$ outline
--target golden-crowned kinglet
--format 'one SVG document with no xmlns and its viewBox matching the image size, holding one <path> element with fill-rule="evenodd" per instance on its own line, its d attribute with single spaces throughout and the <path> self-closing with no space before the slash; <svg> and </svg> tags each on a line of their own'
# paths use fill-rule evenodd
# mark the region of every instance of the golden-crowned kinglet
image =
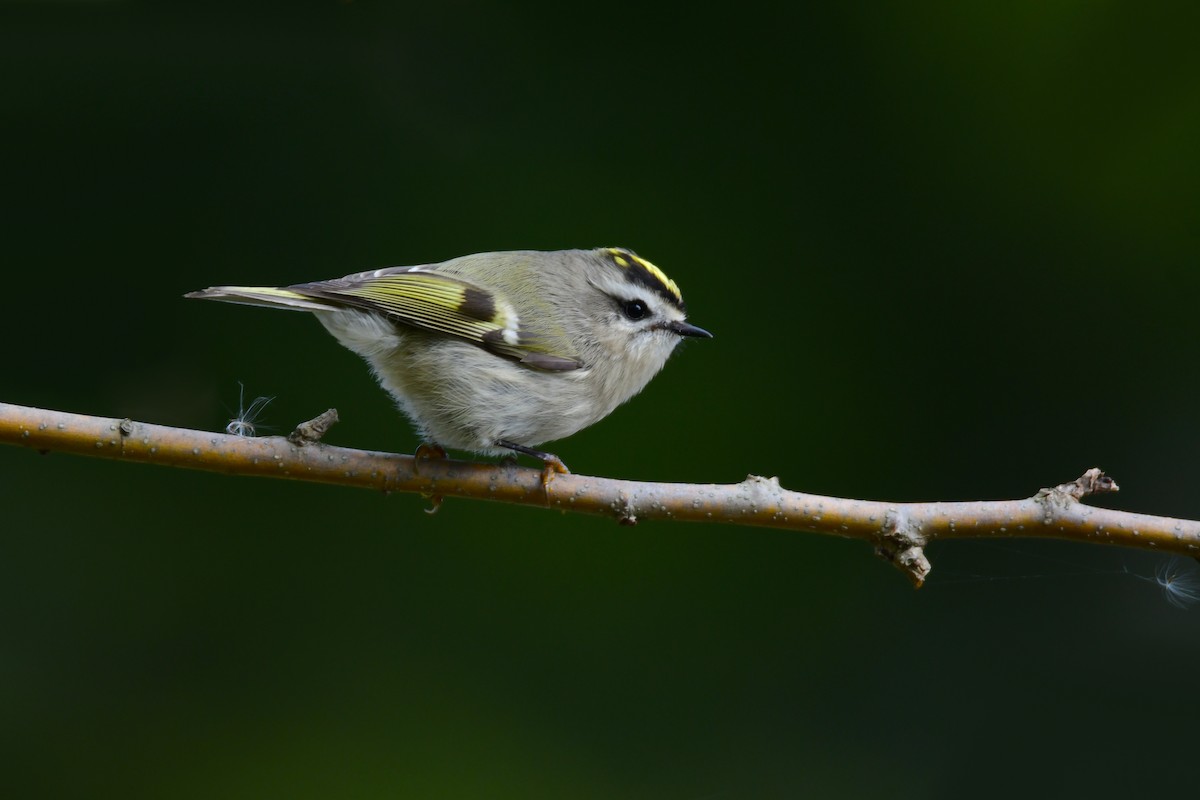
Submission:
<svg viewBox="0 0 1200 800">
<path fill-rule="evenodd" d="M 685 306 L 677 285 L 653 264 L 624 249 L 495 252 L 460 257 L 438 264 L 378 269 L 335 279 L 280 288 L 219 286 L 185 296 L 312 312 L 341 344 L 364 358 L 427 443 L 486 454 L 519 451 L 562 466 L 554 456 L 535 449 L 539 444 L 568 436 L 598 421 L 640 391 L 661 368 L 682 337 L 711 337 L 710 333 L 685 321 Z"/>
</svg>

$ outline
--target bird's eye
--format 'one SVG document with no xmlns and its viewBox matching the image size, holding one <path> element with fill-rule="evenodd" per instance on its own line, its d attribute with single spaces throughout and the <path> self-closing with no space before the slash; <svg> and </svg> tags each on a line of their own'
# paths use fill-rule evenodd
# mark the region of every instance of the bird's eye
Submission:
<svg viewBox="0 0 1200 800">
<path fill-rule="evenodd" d="M 622 301 L 620 307 L 623 314 L 630 320 L 635 321 L 643 319 L 649 314 L 649 309 L 644 301 L 637 299 Z"/>
</svg>

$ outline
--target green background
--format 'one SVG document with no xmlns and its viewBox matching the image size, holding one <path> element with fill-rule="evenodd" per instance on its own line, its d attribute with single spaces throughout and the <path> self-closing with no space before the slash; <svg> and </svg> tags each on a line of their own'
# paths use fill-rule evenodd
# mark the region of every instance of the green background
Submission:
<svg viewBox="0 0 1200 800">
<path fill-rule="evenodd" d="M 1200 187 L 1200 6 L 1094 2 L 828 4 L 819 8 L 355 3 L 157 7 L 148 3 L 22 3 L 0 5 L 0 73 L 5 283 L 0 401 L 219 431 L 246 394 L 274 396 L 261 422 L 278 434 L 332 405 L 343 415 L 329 442 L 410 453 L 418 442 L 362 365 L 307 316 L 182 300 L 182 293 L 218 283 L 284 284 L 495 249 L 628 246 L 659 264 L 683 287 L 694 320 L 717 338 L 688 344 L 637 400 L 553 449 L 577 472 L 641 479 L 734 482 L 753 472 L 809 492 L 892 500 L 1019 498 L 1100 465 L 1124 486 L 1112 507 L 1197 519 L 1197 323 Z M 420 497 L 188 472 L 0 448 L 0 775 L 23 796 L 640 798 L 1157 796 L 1194 793 L 1200 611 L 1178 612 L 1145 580 L 1161 562 L 1150 554 L 1060 543 L 934 544 L 932 582 L 918 593 L 860 542 L 736 527 L 651 523 L 625 529 L 605 520 L 452 499 L 432 518 Z"/>
</svg>

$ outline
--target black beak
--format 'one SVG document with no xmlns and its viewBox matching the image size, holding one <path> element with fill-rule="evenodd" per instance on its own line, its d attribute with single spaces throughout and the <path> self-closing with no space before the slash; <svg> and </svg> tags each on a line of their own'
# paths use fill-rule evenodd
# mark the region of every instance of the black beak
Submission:
<svg viewBox="0 0 1200 800">
<path fill-rule="evenodd" d="M 713 338 L 713 334 L 703 329 L 689 323 L 682 321 L 674 321 L 667 323 L 664 327 L 668 330 L 682 337 Z"/>
</svg>

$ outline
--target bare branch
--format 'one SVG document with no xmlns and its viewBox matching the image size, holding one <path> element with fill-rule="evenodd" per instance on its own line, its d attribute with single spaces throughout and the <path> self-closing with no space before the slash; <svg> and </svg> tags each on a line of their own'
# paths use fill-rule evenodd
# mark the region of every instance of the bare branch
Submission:
<svg viewBox="0 0 1200 800">
<path fill-rule="evenodd" d="M 830 534 L 874 543 L 877 553 L 903 571 L 919 588 L 932 569 L 924 551 L 930 542 L 940 539 L 995 537 L 1050 537 L 1149 549 L 1200 557 L 1200 522 L 1095 508 L 1079 502 L 1089 494 L 1118 491 L 1115 481 L 1093 468 L 1075 481 L 1041 491 L 1025 500 L 961 502 L 893 503 L 836 498 L 784 490 L 777 479 L 752 476 L 734 485 L 639 482 L 566 473 L 545 479 L 542 471 L 509 463 L 491 464 L 350 449 L 323 444 L 318 439 L 337 417 L 333 410 L 297 428 L 298 445 L 283 437 L 251 438 L 155 425 L 123 419 L 93 417 L 0 403 L 0 442 L 21 445 L 44 452 L 55 451 L 250 476 L 265 476 L 377 489 L 386 492 L 415 492 L 434 497 L 465 497 L 609 516 L 625 525 L 656 519 L 716 522 Z"/>
</svg>

